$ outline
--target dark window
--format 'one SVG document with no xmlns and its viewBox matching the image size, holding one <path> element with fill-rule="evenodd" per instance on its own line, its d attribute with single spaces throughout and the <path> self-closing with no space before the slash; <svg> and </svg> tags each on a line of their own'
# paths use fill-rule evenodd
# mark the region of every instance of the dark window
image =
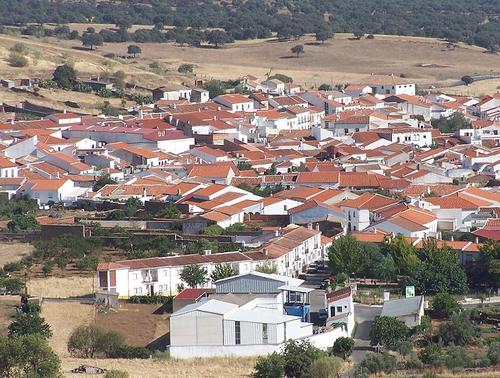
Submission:
<svg viewBox="0 0 500 378">
<path fill-rule="evenodd" d="M 241 345 L 241 336 L 240 327 L 240 323 L 239 321 L 235 321 L 235 344 L 239 345 L 240 343 Z"/>
<path fill-rule="evenodd" d="M 341 313 L 342 311 L 342 306 L 337 306 L 337 313 Z"/>
</svg>

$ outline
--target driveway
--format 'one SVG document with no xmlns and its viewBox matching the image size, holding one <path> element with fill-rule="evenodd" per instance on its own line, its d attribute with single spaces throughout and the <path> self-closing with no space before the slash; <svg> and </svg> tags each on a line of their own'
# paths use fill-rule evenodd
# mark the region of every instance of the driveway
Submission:
<svg viewBox="0 0 500 378">
<path fill-rule="evenodd" d="M 370 332 L 372 323 L 375 317 L 381 314 L 382 306 L 373 306 L 358 304 L 354 304 L 356 326 L 354 338 L 355 342 L 355 349 L 351 357 L 353 363 L 357 365 L 364 359 L 365 355 L 370 349 Z"/>
</svg>

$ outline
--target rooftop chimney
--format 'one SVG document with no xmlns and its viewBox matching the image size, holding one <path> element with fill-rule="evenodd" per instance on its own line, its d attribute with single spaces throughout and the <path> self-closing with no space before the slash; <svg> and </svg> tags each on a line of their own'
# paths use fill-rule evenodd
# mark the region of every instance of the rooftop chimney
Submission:
<svg viewBox="0 0 500 378">
<path fill-rule="evenodd" d="M 263 253 L 266 257 L 268 255 L 268 251 L 267 248 L 265 248 L 263 249 Z"/>
<path fill-rule="evenodd" d="M 312 229 L 313 227 L 312 228 L 312 223 L 308 223 L 307 226 L 308 229 Z"/>
<path fill-rule="evenodd" d="M 146 187 L 143 187 L 143 192 L 142 196 L 144 197 L 148 196 L 147 195 Z"/>
<path fill-rule="evenodd" d="M 204 255 L 210 255 L 212 254 L 212 250 L 210 249 L 205 249 L 207 250 L 203 250 Z"/>
<path fill-rule="evenodd" d="M 319 223 L 317 223 L 315 224 L 315 228 L 318 232 L 320 229 Z"/>
</svg>

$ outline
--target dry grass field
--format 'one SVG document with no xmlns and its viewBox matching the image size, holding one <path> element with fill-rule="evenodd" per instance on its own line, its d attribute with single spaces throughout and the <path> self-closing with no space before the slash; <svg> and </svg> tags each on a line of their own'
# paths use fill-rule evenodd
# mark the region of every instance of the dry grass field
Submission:
<svg viewBox="0 0 500 378">
<path fill-rule="evenodd" d="M 6 263 L 18 261 L 24 257 L 30 255 L 33 249 L 32 245 L 28 243 L 16 243 L 18 242 L 10 243 L 2 242 L 0 245 L 0 266 L 6 265 Z"/>
<path fill-rule="evenodd" d="M 7 328 L 12 320 L 12 316 L 15 312 L 16 306 L 20 304 L 19 296 L 12 296 L 0 296 L 0 335 L 7 335 Z"/>
<path fill-rule="evenodd" d="M 31 279 L 27 282 L 28 292 L 31 296 L 38 296 L 55 298 L 72 297 L 82 296 L 90 294 L 94 292 L 94 276 L 87 276 L 73 275 L 66 277 L 55 277 L 55 276 L 40 278 L 35 278 Z"/>
<path fill-rule="evenodd" d="M 93 305 L 86 305 L 75 302 L 58 302 L 44 301 L 42 305 L 42 316 L 51 327 L 53 335 L 49 340 L 50 345 L 61 358 L 68 358 L 69 354 L 66 347 L 69 337 L 75 328 L 81 325 L 93 324 L 95 317 L 95 309 Z"/>
<path fill-rule="evenodd" d="M 77 377 L 81 375 L 73 374 L 68 371 L 82 364 L 86 364 L 108 369 L 114 369 L 128 371 L 130 378 L 198 378 L 231 378 L 250 377 L 257 359 L 249 357 L 247 358 L 214 358 L 182 360 L 169 359 L 165 360 L 144 360 L 102 359 L 87 360 L 68 358 L 63 358 L 63 370 L 66 377 Z"/>
<path fill-rule="evenodd" d="M 353 40 L 349 34 L 337 34 L 335 38 L 323 44 L 317 43 L 312 36 L 306 36 L 297 41 L 279 42 L 274 39 L 241 41 L 216 49 L 208 47 L 204 48 L 183 47 L 170 43 L 140 43 L 142 53 L 134 59 L 108 59 L 103 56 L 109 53 L 126 56 L 127 46 L 132 43 L 107 43 L 93 51 L 83 50 L 79 41 L 59 40 L 52 38 L 40 39 L 0 35 L 0 77 L 20 78 L 29 76 L 49 78 L 56 65 L 72 61 L 81 77 L 114 73 L 119 70 L 126 72 L 127 81 L 151 88 L 170 82 L 192 82 L 193 77 L 179 75 L 176 70 L 181 63 L 194 63 L 197 78 L 237 79 L 249 73 L 263 78 L 268 73 L 283 73 L 293 77 L 295 81 L 309 88 L 316 87 L 322 83 L 337 84 L 357 81 L 372 73 L 386 73 L 402 74 L 424 86 L 432 85 L 446 92 L 478 95 L 497 90 L 500 80 L 488 80 L 475 83 L 469 87 L 459 86 L 461 77 L 466 75 L 500 73 L 500 55 L 486 53 L 479 47 L 463 45 L 451 46 L 441 40 L 429 38 L 378 35 L 372 40 Z M 95 113 L 95 109 L 105 100 L 94 95 L 85 95 L 63 91 L 42 91 L 43 98 L 31 96 L 30 101 L 61 107 L 62 100 L 72 100 L 81 102 L 83 106 L 82 112 Z M 29 49 L 30 67 L 16 68 L 9 66 L 6 60 L 9 53 L 8 49 L 18 42 L 24 43 Z M 0 97 L 10 101 L 23 98 L 27 95 L 0 89 Z M 289 50 L 296 44 L 303 44 L 306 52 L 299 58 L 295 58 Z M 148 65 L 158 63 L 166 72 L 153 71 Z M 72 25 L 80 31 L 89 25 Z M 93 25 L 97 29 L 103 26 Z"/>
</svg>

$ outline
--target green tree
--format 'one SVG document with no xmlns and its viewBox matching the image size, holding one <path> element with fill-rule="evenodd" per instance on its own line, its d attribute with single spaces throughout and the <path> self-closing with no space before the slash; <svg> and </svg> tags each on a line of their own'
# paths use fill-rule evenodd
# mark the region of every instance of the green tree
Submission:
<svg viewBox="0 0 500 378">
<path fill-rule="evenodd" d="M 325 352 L 313 346 L 307 341 L 298 342 L 294 340 L 289 340 L 285 346 L 283 352 L 285 364 L 284 367 L 285 375 L 288 377 L 302 378 L 307 377 L 308 371 L 313 362 L 323 357 L 327 356 Z"/>
<path fill-rule="evenodd" d="M 359 40 L 362 39 L 365 34 L 363 31 L 359 30 L 353 33 L 354 37 Z"/>
<path fill-rule="evenodd" d="M 474 82 L 472 81 L 474 81 L 472 77 L 468 75 L 466 75 L 461 78 L 461 81 L 467 86 L 472 83 Z"/>
<path fill-rule="evenodd" d="M 49 324 L 45 322 L 44 318 L 40 317 L 38 313 L 34 313 L 17 313 L 13 322 L 8 327 L 10 337 L 13 337 L 29 335 L 37 335 L 43 338 L 49 338 L 53 335 Z"/>
<path fill-rule="evenodd" d="M 302 45 L 297 45 L 291 48 L 291 52 L 295 54 L 298 59 L 299 55 L 304 53 L 304 46 Z"/>
<path fill-rule="evenodd" d="M 361 271 L 363 259 L 360 243 L 356 239 L 349 235 L 345 235 L 333 241 L 328 253 L 329 263 L 329 267 L 334 274 L 345 273 L 349 275 L 353 274 L 356 275 Z"/>
<path fill-rule="evenodd" d="M 500 342 L 494 342 L 492 343 L 491 343 L 488 349 L 487 356 L 488 359 L 491 365 L 494 366 L 500 363 Z"/>
<path fill-rule="evenodd" d="M 467 129 L 471 128 L 470 121 L 464 117 L 461 113 L 456 112 L 448 118 L 443 117 L 438 119 L 432 120 L 432 127 L 439 129 L 443 133 L 452 133 L 459 130 L 463 129 Z"/>
<path fill-rule="evenodd" d="M 397 272 L 400 274 L 409 274 L 415 271 L 419 263 L 419 261 L 416 248 L 401 234 L 397 234 L 393 239 L 385 239 L 382 249 L 383 253 L 392 257 L 396 266 Z"/>
<path fill-rule="evenodd" d="M 131 198 L 128 198 L 124 205 L 123 210 L 128 218 L 130 219 L 132 217 L 136 215 L 137 211 L 143 207 L 142 203 L 138 198 L 134 197 L 129 197 Z"/>
<path fill-rule="evenodd" d="M 355 344 L 353 339 L 349 337 L 339 337 L 339 338 L 335 340 L 333 347 L 331 351 L 332 354 L 341 358 L 345 361 L 352 353 L 354 348 L 354 344 Z"/>
<path fill-rule="evenodd" d="M 285 363 L 284 358 L 279 352 L 274 352 L 266 356 L 262 356 L 258 357 L 252 376 L 255 378 L 282 378 L 284 374 L 284 367 Z"/>
<path fill-rule="evenodd" d="M 213 224 L 211 225 L 206 227 L 200 232 L 204 235 L 215 236 L 219 235 L 223 235 L 225 232 L 225 231 L 222 227 L 217 224 Z"/>
<path fill-rule="evenodd" d="M 228 43 L 232 42 L 231 38 L 226 34 L 226 32 L 219 30 L 213 30 L 209 32 L 208 32 L 206 36 L 206 39 L 209 44 L 213 45 L 217 48 L 222 45 Z"/>
<path fill-rule="evenodd" d="M 125 339 L 121 333 L 114 331 L 107 331 L 95 325 L 88 326 L 80 326 L 75 329 L 70 336 L 67 346 L 68 350 L 72 356 L 83 358 L 94 358 L 98 356 L 104 356 L 108 358 L 115 358 L 120 357 L 129 358 L 128 356 L 124 356 L 124 354 L 128 354 L 132 355 L 135 351 L 130 349 L 131 347 L 126 346 L 124 341 Z"/>
<path fill-rule="evenodd" d="M 223 84 L 220 80 L 210 80 L 203 85 L 203 89 L 209 91 L 209 97 L 212 99 L 219 96 L 224 94 L 225 92 L 225 88 Z"/>
<path fill-rule="evenodd" d="M 56 353 L 51 349 L 46 340 L 38 335 L 26 335 L 8 339 L 0 335 L 0 376 L 12 378 L 29 377 L 56 377 L 60 376 L 60 361 Z"/>
<path fill-rule="evenodd" d="M 199 265 L 194 264 L 188 265 L 183 268 L 180 274 L 181 280 L 187 284 L 191 288 L 195 288 L 200 285 L 204 285 L 208 280 L 207 274 L 207 269 Z"/>
<path fill-rule="evenodd" d="M 167 202 L 165 205 L 156 215 L 158 217 L 170 219 L 176 219 L 180 218 L 180 212 L 178 208 L 171 202 Z"/>
<path fill-rule="evenodd" d="M 117 184 L 117 181 L 112 178 L 111 178 L 109 174 L 107 174 L 99 176 L 92 188 L 92 192 L 97 192 L 101 189 L 106 185 L 113 185 Z"/>
<path fill-rule="evenodd" d="M 432 298 L 431 305 L 432 311 L 434 315 L 440 318 L 449 318 L 453 314 L 459 312 L 461 308 L 457 300 L 447 293 L 438 293 Z"/>
<path fill-rule="evenodd" d="M 213 283 L 221 279 L 222 279 L 230 277 L 238 275 L 238 271 L 229 264 L 225 263 L 227 264 L 217 264 L 212 272 L 210 276 L 210 277 Z"/>
<path fill-rule="evenodd" d="M 136 55 L 142 53 L 142 52 L 141 48 L 137 45 L 129 45 L 127 49 L 128 54 L 132 54 L 135 59 Z"/>
<path fill-rule="evenodd" d="M 343 364 L 343 360 L 337 357 L 329 356 L 324 356 L 326 357 L 321 357 L 312 362 L 309 368 L 306 377 L 322 378 L 338 378 Z"/>
<path fill-rule="evenodd" d="M 377 263 L 377 264 L 373 266 L 373 270 L 375 273 L 377 278 L 381 279 L 388 282 L 396 278 L 396 265 L 392 256 L 388 255 L 389 256 L 381 256 L 381 259 Z"/>
<path fill-rule="evenodd" d="M 324 83 L 322 84 L 318 87 L 318 90 L 323 91 L 330 91 L 332 90 L 332 86 L 329 84 Z"/>
<path fill-rule="evenodd" d="M 406 340 L 409 334 L 409 329 L 403 322 L 395 318 L 384 316 L 375 317 L 370 333 L 371 341 L 371 345 L 375 345 L 380 344 L 390 349 L 396 349 L 400 342 Z"/>
<path fill-rule="evenodd" d="M 278 268 L 276 264 L 272 262 L 266 261 L 262 263 L 257 265 L 255 269 L 257 272 L 269 274 L 277 274 L 278 272 Z"/>
<path fill-rule="evenodd" d="M 37 230 L 40 226 L 38 222 L 34 216 L 29 214 L 22 214 L 20 215 L 15 215 L 11 221 L 7 223 L 7 228 L 12 232 L 18 232 L 22 230 Z"/>
<path fill-rule="evenodd" d="M 471 321 L 471 313 L 468 311 L 463 311 L 452 315 L 450 321 L 440 325 L 438 333 L 439 336 L 444 345 L 462 345 L 460 346 L 468 345 L 476 341 L 480 334 L 480 329 Z"/>
<path fill-rule="evenodd" d="M 321 42 L 323 43 L 334 36 L 334 34 L 331 30 L 325 29 L 324 29 L 316 32 L 315 36 L 316 40 Z"/>
<path fill-rule="evenodd" d="M 466 292 L 468 288 L 467 281 L 467 277 L 464 270 L 459 264 L 457 253 L 449 247 L 437 248 L 434 243 L 428 242 L 424 248 L 422 255 L 423 261 L 412 275 L 415 282 L 417 291 L 422 294 L 431 295 L 443 292 L 454 294 L 462 294 Z"/>
<path fill-rule="evenodd" d="M 479 270 L 479 274 L 478 274 L 480 282 L 484 283 L 495 291 L 500 287 L 500 241 L 492 241 L 490 240 L 483 244 L 479 249 L 479 257 L 477 266 Z"/>
<path fill-rule="evenodd" d="M 67 64 L 63 64 L 65 65 L 58 66 L 55 70 L 53 74 L 53 81 L 60 87 L 66 89 L 70 89 L 76 81 L 76 72 L 73 67 Z"/>
<path fill-rule="evenodd" d="M 359 374 L 361 371 L 367 375 L 372 374 L 378 374 L 382 373 L 389 374 L 393 372 L 396 367 L 397 362 L 395 357 L 385 352 L 377 354 L 373 353 L 368 353 L 358 368 L 356 372 L 356 376 L 364 376 L 363 374 Z"/>
<path fill-rule="evenodd" d="M 84 33 L 81 39 L 83 46 L 90 47 L 91 50 L 98 46 L 102 46 L 104 41 L 102 35 L 98 33 L 86 33 L 88 32 Z"/>
</svg>

